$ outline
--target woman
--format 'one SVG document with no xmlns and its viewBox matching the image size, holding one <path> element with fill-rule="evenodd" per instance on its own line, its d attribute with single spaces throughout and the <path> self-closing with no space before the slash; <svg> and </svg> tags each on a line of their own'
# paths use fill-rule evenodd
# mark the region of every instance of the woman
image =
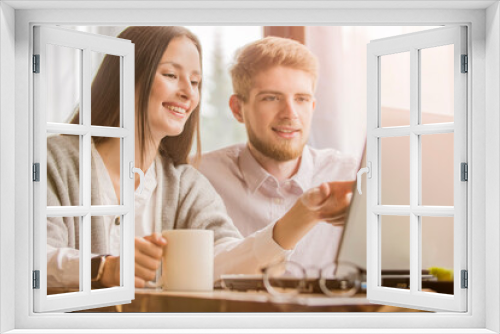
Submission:
<svg viewBox="0 0 500 334">
<path fill-rule="evenodd" d="M 143 194 L 135 194 L 136 227 L 135 250 L 135 287 L 143 287 L 146 282 L 154 279 L 166 242 L 161 236 L 161 231 L 171 229 L 212 229 L 215 236 L 215 277 L 232 273 L 256 273 L 269 263 L 283 260 L 292 252 L 282 248 L 273 238 L 273 224 L 243 240 L 227 215 L 223 202 L 206 179 L 187 163 L 193 140 L 197 138 L 197 157 L 200 149 L 199 137 L 200 99 L 202 76 L 201 47 L 197 38 L 187 29 L 180 27 L 129 27 L 117 37 L 131 40 L 135 44 L 136 130 L 136 166 L 146 172 L 146 186 Z M 48 286 L 74 286 L 78 284 L 78 218 L 48 218 Z M 48 138 L 48 205 L 73 205 L 78 202 L 78 153 L 79 141 L 65 136 Z M 94 137 L 92 151 L 92 205 L 118 204 L 120 191 L 120 139 Z M 92 125 L 119 126 L 119 58 L 106 56 L 92 84 Z M 119 222 L 116 217 L 92 217 L 92 255 L 107 255 L 98 278 L 93 284 L 103 287 L 120 285 L 119 256 Z M 328 189 L 322 187 L 324 198 L 328 195 Z M 79 118 L 77 113 L 72 121 L 77 123 Z M 293 240 L 301 239 L 294 235 Z"/>
</svg>

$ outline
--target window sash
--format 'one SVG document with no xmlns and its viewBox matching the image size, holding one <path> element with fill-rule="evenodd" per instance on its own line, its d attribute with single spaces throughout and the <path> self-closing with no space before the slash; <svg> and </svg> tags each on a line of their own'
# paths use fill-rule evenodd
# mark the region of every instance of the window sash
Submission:
<svg viewBox="0 0 500 334">
<path fill-rule="evenodd" d="M 134 297 L 134 178 L 129 177 L 129 163 L 134 161 L 135 150 L 134 141 L 134 46 L 130 41 L 46 26 L 34 27 L 34 54 L 40 54 L 40 73 L 33 74 L 34 90 L 34 162 L 40 162 L 40 182 L 34 183 L 34 270 L 40 270 L 40 289 L 33 290 L 35 312 L 62 311 L 78 310 L 106 305 L 130 302 Z M 45 48 L 47 43 L 81 50 L 82 57 L 80 94 L 81 125 L 50 123 L 46 122 L 47 75 L 44 66 L 46 57 Z M 80 268 L 79 273 L 80 291 L 47 296 L 47 265 L 46 244 L 47 240 L 46 217 L 80 217 Z M 47 180 L 46 176 L 47 152 L 47 133 L 79 135 L 80 140 L 80 206 L 47 207 Z M 91 290 L 91 271 L 90 267 L 91 247 L 91 215 L 121 215 L 123 219 L 121 234 L 120 254 L 121 286 L 98 290 Z M 90 57 L 92 51 L 120 56 L 120 106 L 121 124 L 119 128 L 92 126 L 90 117 L 91 81 L 91 70 Z M 121 138 L 122 145 L 121 160 L 121 205 L 91 206 L 91 139 L 93 135 Z"/>
<path fill-rule="evenodd" d="M 368 90 L 367 161 L 372 162 L 372 178 L 367 180 L 367 295 L 371 302 L 430 310 L 460 311 L 464 313 L 467 309 L 467 290 L 461 288 L 461 269 L 467 269 L 467 182 L 460 182 L 460 162 L 467 162 L 467 130 L 466 126 L 467 94 L 467 76 L 460 73 L 461 54 L 467 54 L 466 43 L 466 28 L 456 26 L 436 29 L 373 41 L 368 46 L 368 76 L 367 80 Z M 419 49 L 454 44 L 454 123 L 423 125 L 418 124 L 420 86 Z M 419 291 L 421 279 L 420 256 L 422 246 L 420 236 L 420 216 L 435 216 L 454 217 L 454 295 L 448 295 Z M 432 207 L 419 205 L 421 156 L 420 151 L 419 134 L 454 133 L 454 207 Z M 381 128 L 380 79 L 381 72 L 380 57 L 401 52 L 410 52 L 410 126 Z M 410 290 L 391 288 L 381 286 L 381 217 L 386 214 L 410 216 Z M 381 137 L 410 136 L 410 206 L 380 205 L 381 192 L 380 177 Z"/>
</svg>

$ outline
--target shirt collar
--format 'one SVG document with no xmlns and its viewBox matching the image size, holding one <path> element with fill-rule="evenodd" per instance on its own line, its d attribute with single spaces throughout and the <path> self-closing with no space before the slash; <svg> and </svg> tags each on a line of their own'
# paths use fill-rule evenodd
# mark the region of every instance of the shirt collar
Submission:
<svg viewBox="0 0 500 334">
<path fill-rule="evenodd" d="M 253 193 L 269 178 L 273 178 L 277 183 L 277 180 L 263 168 L 256 160 L 251 153 L 247 145 L 246 144 L 239 157 L 239 168 L 245 180 L 250 191 Z M 310 187 L 313 170 L 313 164 L 310 150 L 306 144 L 303 151 L 299 168 L 297 172 L 290 180 L 295 183 L 304 191 Z"/>
</svg>

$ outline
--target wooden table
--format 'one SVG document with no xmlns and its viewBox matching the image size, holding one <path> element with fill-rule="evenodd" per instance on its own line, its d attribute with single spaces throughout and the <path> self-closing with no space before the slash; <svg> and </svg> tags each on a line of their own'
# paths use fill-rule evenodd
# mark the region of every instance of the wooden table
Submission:
<svg viewBox="0 0 500 334">
<path fill-rule="evenodd" d="M 237 291 L 218 290 L 203 293 L 169 292 L 152 289 L 136 289 L 135 298 L 130 304 L 95 309 L 79 312 L 151 312 L 155 313 L 166 312 L 178 313 L 191 312 L 310 312 L 421 312 L 416 310 L 372 304 L 367 300 L 365 295 L 360 295 L 350 298 L 331 298 L 321 295 L 300 295 L 292 300 L 284 301 L 278 301 L 266 292 L 258 291 L 237 292 Z"/>
</svg>

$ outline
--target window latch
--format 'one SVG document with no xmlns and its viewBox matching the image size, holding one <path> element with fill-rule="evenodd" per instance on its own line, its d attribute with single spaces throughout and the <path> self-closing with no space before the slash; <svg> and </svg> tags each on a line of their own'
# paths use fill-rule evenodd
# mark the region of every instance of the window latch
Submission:
<svg viewBox="0 0 500 334">
<path fill-rule="evenodd" d="M 139 191 L 140 195 L 142 193 L 144 186 L 145 182 L 144 181 L 144 173 L 140 168 L 136 168 L 134 167 L 134 163 L 135 162 L 131 161 L 129 163 L 129 175 L 130 179 L 134 179 L 134 173 L 138 173 L 140 178 Z"/>
<path fill-rule="evenodd" d="M 362 185 L 362 175 L 365 173 L 367 173 L 367 178 L 370 179 L 371 179 L 372 175 L 371 169 L 372 170 L 370 161 L 367 162 L 367 167 L 362 168 L 358 171 L 357 176 L 357 188 L 358 192 L 361 196 L 362 192 L 362 189 L 361 191 Z"/>
</svg>

